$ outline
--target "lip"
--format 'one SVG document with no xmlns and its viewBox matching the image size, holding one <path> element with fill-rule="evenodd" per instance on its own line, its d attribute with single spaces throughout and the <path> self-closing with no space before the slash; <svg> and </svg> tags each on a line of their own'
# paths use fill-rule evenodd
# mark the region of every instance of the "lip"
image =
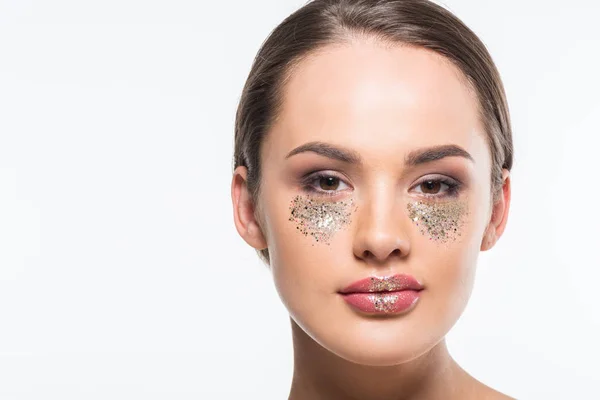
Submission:
<svg viewBox="0 0 600 400">
<path fill-rule="evenodd" d="M 415 307 L 420 297 L 420 293 L 424 288 L 417 279 L 409 275 L 401 274 L 397 274 L 392 276 L 384 277 L 373 276 L 354 282 L 339 292 L 347 303 L 354 308 L 365 313 L 386 314 L 396 314 L 408 312 Z"/>
<path fill-rule="evenodd" d="M 372 276 L 356 281 L 340 291 L 341 294 L 358 293 L 365 293 L 384 292 L 408 290 L 414 290 L 419 291 L 423 289 L 423 285 L 415 278 L 410 275 L 404 274 L 397 274 L 395 275 L 382 277 Z"/>
</svg>

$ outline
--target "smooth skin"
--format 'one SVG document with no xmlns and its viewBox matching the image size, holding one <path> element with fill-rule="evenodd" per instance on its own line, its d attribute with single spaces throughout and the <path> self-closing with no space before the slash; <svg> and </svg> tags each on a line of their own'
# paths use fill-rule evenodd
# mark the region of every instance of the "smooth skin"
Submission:
<svg viewBox="0 0 600 400">
<path fill-rule="evenodd" d="M 504 169 L 502 195 L 494 205 L 491 200 L 491 156 L 483 126 L 477 115 L 478 101 L 459 70 L 441 56 L 429 50 L 356 37 L 343 44 L 329 45 L 299 62 L 284 88 L 282 109 L 261 147 L 261 191 L 255 205 L 246 186 L 247 168 L 236 168 L 231 185 L 235 225 L 242 238 L 255 249 L 268 249 L 275 286 L 291 317 L 294 349 L 294 375 L 289 400 L 352 399 L 371 400 L 412 399 L 510 399 L 478 381 L 461 368 L 447 351 L 445 336 L 463 312 L 471 293 L 479 252 L 492 248 L 504 231 L 508 215 L 511 190 L 509 172 Z M 402 315 L 370 316 L 352 309 L 337 291 L 359 279 L 374 275 L 385 276 L 397 273 L 411 274 L 425 286 L 415 307 Z M 350 225 L 334 234 L 328 245 L 301 234 L 289 219 L 289 205 L 294 196 L 307 194 L 301 177 L 320 170 L 335 178 L 324 185 L 321 178 L 310 185 L 320 191 L 331 190 L 333 195 L 309 194 L 325 201 L 338 201 L 352 198 L 356 205 Z M 429 238 L 409 219 L 406 206 L 408 202 L 433 201 L 426 194 L 442 196 L 440 201 L 461 201 L 468 205 L 469 212 L 460 227 L 460 238 L 443 244 Z M 405 165 L 405 157 L 426 148 L 451 144 L 466 150 L 474 159 L 452 156 L 414 166 Z M 309 142 L 323 142 L 358 156 L 359 162 L 345 162 L 309 150 L 286 158 L 290 151 Z M 444 198 L 446 186 L 426 187 L 422 181 L 443 176 L 463 182 L 457 198 Z"/>
</svg>

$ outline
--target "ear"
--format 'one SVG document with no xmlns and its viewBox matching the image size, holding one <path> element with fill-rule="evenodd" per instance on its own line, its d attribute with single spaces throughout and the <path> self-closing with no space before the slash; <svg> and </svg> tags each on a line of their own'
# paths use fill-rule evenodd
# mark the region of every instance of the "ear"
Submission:
<svg viewBox="0 0 600 400">
<path fill-rule="evenodd" d="M 498 240 L 504 231 L 507 221 L 509 212 L 511 195 L 511 187 L 510 174 L 508 170 L 503 169 L 502 176 L 503 181 L 502 190 L 502 194 L 496 203 L 492 204 L 492 211 L 490 221 L 483 237 L 480 249 L 482 251 L 490 250 Z"/>
<path fill-rule="evenodd" d="M 233 206 L 234 218 L 234 222 L 237 230 L 240 235 L 249 245 L 258 250 L 266 249 L 268 247 L 259 223 L 255 217 L 255 206 L 252 201 L 247 185 L 247 167 L 240 166 L 235 169 L 232 180 L 231 189 L 231 194 Z"/>
</svg>

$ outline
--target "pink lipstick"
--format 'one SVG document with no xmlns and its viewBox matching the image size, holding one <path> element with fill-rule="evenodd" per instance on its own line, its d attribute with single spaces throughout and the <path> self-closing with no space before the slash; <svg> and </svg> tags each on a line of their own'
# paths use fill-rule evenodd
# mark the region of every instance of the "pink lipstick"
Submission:
<svg viewBox="0 0 600 400">
<path fill-rule="evenodd" d="M 396 314 L 406 312 L 413 309 L 419 299 L 420 292 L 424 288 L 415 278 L 409 275 L 398 274 L 387 277 L 379 277 L 373 276 L 354 282 L 339 292 L 347 303 L 361 312 L 383 314 L 391 313 Z"/>
</svg>

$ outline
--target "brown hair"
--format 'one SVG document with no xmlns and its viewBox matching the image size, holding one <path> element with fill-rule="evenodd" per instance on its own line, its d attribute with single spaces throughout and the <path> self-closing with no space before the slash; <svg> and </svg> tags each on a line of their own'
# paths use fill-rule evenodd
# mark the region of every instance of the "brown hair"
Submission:
<svg viewBox="0 0 600 400">
<path fill-rule="evenodd" d="M 253 200 L 257 199 L 260 186 L 260 148 L 265 136 L 281 108 L 282 89 L 294 66 L 307 56 L 329 44 L 348 42 L 353 35 L 371 36 L 386 42 L 420 47 L 439 53 L 461 70 L 468 84 L 475 92 L 480 103 L 479 115 L 485 127 L 492 160 L 491 180 L 492 184 L 492 202 L 497 200 L 502 188 L 502 168 L 511 169 L 513 161 L 512 135 L 509 112 L 503 85 L 498 71 L 484 44 L 463 22 L 446 9 L 428 0 L 313 0 L 289 16 L 274 29 L 263 43 L 255 58 L 240 98 L 235 120 L 234 169 L 241 165 L 248 168 L 247 186 Z M 258 251 L 262 259 L 269 264 L 268 250 Z"/>
</svg>

